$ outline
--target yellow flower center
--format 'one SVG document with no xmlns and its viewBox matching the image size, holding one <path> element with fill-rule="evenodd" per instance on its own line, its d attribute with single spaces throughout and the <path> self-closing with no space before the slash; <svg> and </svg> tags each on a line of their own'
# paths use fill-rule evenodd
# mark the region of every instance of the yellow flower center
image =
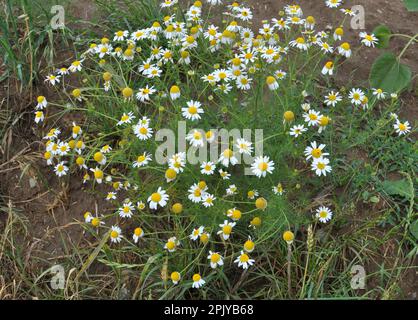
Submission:
<svg viewBox="0 0 418 320">
<path fill-rule="evenodd" d="M 343 43 L 341 46 L 341 48 L 347 51 L 350 50 L 350 47 L 349 43 L 345 42 L 347 43 Z"/>
<path fill-rule="evenodd" d="M 225 225 L 227 226 L 224 226 L 222 230 L 224 234 L 229 235 L 232 231 L 232 227 L 229 225 Z"/>
<path fill-rule="evenodd" d="M 111 232 L 111 237 L 114 239 L 118 237 L 119 235 L 119 233 L 117 231 L 113 230 Z"/>
<path fill-rule="evenodd" d="M 219 262 L 221 257 L 220 256 L 218 253 L 214 253 L 211 255 L 211 259 L 210 259 L 212 263 L 216 263 Z"/>
<path fill-rule="evenodd" d="M 162 196 L 158 193 L 153 193 L 151 196 L 151 200 L 154 202 L 160 202 L 162 198 Z"/>
<path fill-rule="evenodd" d="M 180 280 L 180 273 L 178 272 L 173 272 L 171 275 L 171 280 L 177 282 Z"/>
<path fill-rule="evenodd" d="M 103 177 L 103 171 L 102 171 L 99 169 L 98 169 L 94 171 L 94 175 L 96 179 L 102 179 Z"/>
<path fill-rule="evenodd" d="M 125 98 L 131 97 L 133 93 L 133 90 L 131 88 L 127 87 L 123 89 L 122 93 Z"/>
<path fill-rule="evenodd" d="M 177 174 L 175 170 L 171 168 L 170 168 L 168 169 L 167 169 L 165 174 L 166 176 L 166 178 L 173 180 L 171 179 L 175 179 Z"/>
<path fill-rule="evenodd" d="M 248 262 L 249 260 L 249 256 L 246 254 L 242 254 L 240 257 L 240 261 L 243 262 Z"/>
<path fill-rule="evenodd" d="M 253 241 L 249 240 L 247 240 L 244 244 L 244 248 L 248 251 L 252 251 L 254 249 L 255 245 Z"/>
<path fill-rule="evenodd" d="M 321 162 L 320 161 L 317 165 L 318 169 L 322 170 L 325 169 L 325 164 Z"/>
<path fill-rule="evenodd" d="M 299 44 L 304 44 L 305 43 L 305 39 L 302 37 L 300 37 L 296 39 L 296 42 Z"/>
<path fill-rule="evenodd" d="M 318 148 L 316 148 L 312 150 L 311 155 L 316 158 L 320 158 L 322 154 L 322 151 Z"/>
<path fill-rule="evenodd" d="M 196 114 L 198 110 L 197 108 L 198 107 L 192 106 L 188 108 L 189 113 L 193 115 Z"/>
<path fill-rule="evenodd" d="M 172 250 L 174 249 L 176 245 L 175 246 L 175 242 L 171 241 L 168 241 L 167 244 L 167 249 Z"/>
<path fill-rule="evenodd" d="M 258 167 L 261 171 L 266 171 L 268 167 L 268 164 L 265 162 L 263 162 L 259 164 Z"/>
</svg>

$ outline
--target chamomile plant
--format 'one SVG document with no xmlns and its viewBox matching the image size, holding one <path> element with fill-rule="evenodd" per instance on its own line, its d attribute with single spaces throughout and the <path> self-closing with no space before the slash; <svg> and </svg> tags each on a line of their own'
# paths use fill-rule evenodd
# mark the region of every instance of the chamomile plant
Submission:
<svg viewBox="0 0 418 320">
<path fill-rule="evenodd" d="M 396 98 L 378 88 L 345 88 L 334 85 L 333 77 L 338 71 L 339 65 L 354 54 L 341 26 L 345 14 L 340 1 L 326 1 L 327 10 L 334 10 L 341 21 L 330 21 L 334 29 L 320 30 L 312 16 L 305 16 L 299 4 L 287 5 L 274 19 L 262 21 L 261 28 L 254 28 L 252 9 L 243 2 L 197 1 L 190 5 L 185 1 L 162 1 L 160 8 L 161 18 L 147 23 L 146 27 L 117 30 L 94 41 L 62 72 L 53 72 L 44 79 L 46 84 L 55 88 L 63 99 L 56 101 L 40 95 L 35 102 L 34 120 L 44 134 L 46 162 L 59 179 L 81 179 L 85 189 L 101 196 L 107 208 L 98 208 L 100 219 L 81 219 L 87 234 L 98 239 L 108 238 L 105 245 L 107 254 L 121 264 L 125 263 L 121 250 L 134 252 L 139 266 L 150 260 L 165 267 L 160 274 L 157 268 L 149 268 L 150 278 L 171 298 L 182 290 L 210 292 L 216 286 L 233 287 L 245 271 L 250 282 L 256 279 L 269 262 L 265 253 L 275 251 L 279 262 L 284 264 L 288 244 L 282 241 L 282 233 L 304 224 L 319 223 L 319 227 L 328 228 L 340 211 L 332 203 L 333 195 L 317 209 L 312 205 L 313 198 L 332 183 L 333 175 L 339 168 L 340 155 L 334 153 L 334 145 L 341 142 L 341 127 L 349 127 L 354 117 L 365 118 L 378 103 L 385 106 L 384 125 L 402 140 L 412 130 L 408 122 L 388 115 L 396 111 Z M 357 45 L 374 46 L 379 41 L 371 34 L 361 32 Z M 67 126 L 57 120 L 73 113 L 81 119 Z"/>
</svg>

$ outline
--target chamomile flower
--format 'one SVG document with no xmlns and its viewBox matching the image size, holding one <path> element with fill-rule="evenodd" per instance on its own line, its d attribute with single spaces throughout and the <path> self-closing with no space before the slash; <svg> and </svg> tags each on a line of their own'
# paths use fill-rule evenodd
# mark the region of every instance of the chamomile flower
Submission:
<svg viewBox="0 0 418 320">
<path fill-rule="evenodd" d="M 253 15 L 252 14 L 252 10 L 251 12 L 250 8 L 242 7 L 240 8 L 238 8 L 237 11 L 236 17 L 244 21 L 248 21 L 252 19 Z"/>
<path fill-rule="evenodd" d="M 324 75 L 333 75 L 334 67 L 334 63 L 332 61 L 328 61 L 324 66 L 321 72 Z"/>
<path fill-rule="evenodd" d="M 113 41 L 123 41 L 129 34 L 130 33 L 126 30 L 124 31 L 120 30 L 120 31 L 115 32 L 115 37 L 114 35 Z"/>
<path fill-rule="evenodd" d="M 224 220 L 224 223 L 219 225 L 219 227 L 222 229 L 217 232 L 218 236 L 219 234 L 224 240 L 228 240 L 232 232 L 233 228 L 236 224 L 235 222 L 229 222 L 228 220 Z"/>
<path fill-rule="evenodd" d="M 84 61 L 80 60 L 76 60 L 74 61 L 73 61 L 68 69 L 72 72 L 74 73 L 78 71 L 81 71 L 82 69 L 82 62 Z"/>
<path fill-rule="evenodd" d="M 306 147 L 304 153 L 306 157 L 306 160 L 313 159 L 317 159 L 330 154 L 323 152 L 323 149 L 327 146 L 324 144 L 320 144 L 318 145 L 316 141 L 312 141 L 314 142 L 311 142 L 310 146 Z"/>
<path fill-rule="evenodd" d="M 221 169 L 218 171 L 223 180 L 229 180 L 231 175 L 228 172 Z"/>
<path fill-rule="evenodd" d="M 354 12 L 350 9 L 343 9 L 345 8 L 339 10 L 344 13 L 346 15 L 351 16 L 355 16 L 355 12 Z"/>
<path fill-rule="evenodd" d="M 187 107 L 181 108 L 183 117 L 192 121 L 196 120 L 201 119 L 200 113 L 201 114 L 205 113 L 204 112 L 202 107 L 201 109 L 201 104 L 200 102 L 191 100 L 187 102 Z"/>
<path fill-rule="evenodd" d="M 133 112 L 129 112 L 128 114 L 124 113 L 123 114 L 121 117 L 120 121 L 116 124 L 119 126 L 125 124 L 130 124 L 135 117 L 133 114 Z"/>
<path fill-rule="evenodd" d="M 171 182 L 171 181 L 175 180 L 175 179 L 177 176 L 177 171 L 172 168 L 168 168 L 165 173 L 165 177 L 167 182 Z"/>
<path fill-rule="evenodd" d="M 233 166 L 237 164 L 238 163 L 238 159 L 234 156 L 234 152 L 231 149 L 227 148 L 221 154 L 218 160 L 223 166 L 227 167 L 231 164 Z"/>
<path fill-rule="evenodd" d="M 204 230 L 204 226 L 200 226 L 199 228 L 195 228 L 189 236 L 189 237 L 191 240 L 195 241 L 202 235 Z"/>
<path fill-rule="evenodd" d="M 373 95 L 379 100 L 385 99 L 387 93 L 382 90 L 383 89 L 377 88 L 378 89 L 373 88 L 372 91 L 373 89 Z"/>
<path fill-rule="evenodd" d="M 61 162 L 57 164 L 54 168 L 54 170 L 56 174 L 58 177 L 62 177 L 62 176 L 66 175 L 69 169 L 65 164 L 64 160 L 63 162 L 62 160 Z"/>
<path fill-rule="evenodd" d="M 217 82 L 222 81 L 227 81 L 231 78 L 231 74 L 229 70 L 221 69 L 217 69 L 219 70 L 215 70 L 213 74 Z"/>
<path fill-rule="evenodd" d="M 199 184 L 194 184 L 189 188 L 188 193 L 189 191 L 188 199 L 195 203 L 197 203 L 201 202 L 202 198 L 205 193 L 205 189 L 200 188 Z"/>
<path fill-rule="evenodd" d="M 251 87 L 251 81 L 253 80 L 244 75 L 243 75 L 236 77 L 236 85 L 238 89 L 245 90 L 249 90 Z"/>
<path fill-rule="evenodd" d="M 141 140 L 145 140 L 149 139 L 152 135 L 153 133 L 153 129 L 149 127 L 147 126 L 149 125 L 143 125 L 142 123 L 138 123 L 132 127 L 135 135 Z"/>
<path fill-rule="evenodd" d="M 44 154 L 44 158 L 46 161 L 47 165 L 52 165 L 53 163 L 53 158 L 54 160 L 52 153 L 50 151 L 46 151 Z"/>
<path fill-rule="evenodd" d="M 326 42 L 320 41 L 319 44 L 322 52 L 326 54 L 328 53 L 332 53 L 334 50 L 335 49 Z"/>
<path fill-rule="evenodd" d="M 200 275 L 201 274 L 195 273 L 192 278 L 193 282 L 192 284 L 192 288 L 194 288 L 198 289 L 202 287 L 206 282 Z"/>
<path fill-rule="evenodd" d="M 67 75 L 69 74 L 69 70 L 67 68 L 63 67 L 61 69 L 60 67 L 57 71 L 57 73 L 61 76 Z"/>
<path fill-rule="evenodd" d="M 378 41 L 377 37 L 373 34 L 369 34 L 365 32 L 360 32 L 359 37 L 360 35 L 361 43 L 368 47 L 375 47 L 375 46 L 378 42 Z"/>
<path fill-rule="evenodd" d="M 247 193 L 247 198 L 251 200 L 255 199 L 256 196 L 257 198 L 259 194 L 257 190 L 249 190 Z"/>
<path fill-rule="evenodd" d="M 60 130 L 56 128 L 52 128 L 47 134 L 43 139 L 54 140 L 52 139 L 57 139 L 61 132 Z"/>
<path fill-rule="evenodd" d="M 336 106 L 338 102 L 342 101 L 342 97 L 340 96 L 339 92 L 332 91 L 327 95 L 325 97 L 324 103 L 328 106 L 336 107 L 334 106 Z"/>
<path fill-rule="evenodd" d="M 208 193 L 204 193 L 202 197 L 201 202 L 203 205 L 203 206 L 207 208 L 212 206 L 214 205 L 213 203 L 216 198 L 214 195 Z"/>
<path fill-rule="evenodd" d="M 251 237 L 249 236 L 247 241 L 244 243 L 243 248 L 244 246 L 244 251 L 248 252 L 249 253 L 253 252 L 255 248 L 255 244 Z"/>
<path fill-rule="evenodd" d="M 294 125 L 290 130 L 289 135 L 294 136 L 296 138 L 302 134 L 303 133 L 307 131 L 308 129 L 303 126 L 305 125 Z"/>
<path fill-rule="evenodd" d="M 268 76 L 266 79 L 266 84 L 268 85 L 269 89 L 273 91 L 274 90 L 276 90 L 279 86 L 279 85 L 276 79 L 272 76 Z"/>
<path fill-rule="evenodd" d="M 166 206 L 169 196 L 165 193 L 167 192 L 160 187 L 159 187 L 157 191 L 150 196 L 149 196 L 148 200 L 150 209 L 152 209 L 156 210 L 158 206 L 162 207 Z"/>
<path fill-rule="evenodd" d="M 138 243 L 139 239 L 143 237 L 144 236 L 144 232 L 142 228 L 138 227 L 134 229 L 133 237 L 134 243 Z"/>
<path fill-rule="evenodd" d="M 120 228 L 120 227 L 114 225 L 114 226 L 111 227 L 110 234 L 110 239 L 112 243 L 117 243 L 121 242 L 122 238 L 122 232 Z"/>
<path fill-rule="evenodd" d="M 112 54 L 113 48 L 111 45 L 107 44 L 101 44 L 97 46 L 96 51 L 98 54 L 100 59 L 104 58 L 107 54 L 108 55 Z"/>
<path fill-rule="evenodd" d="M 118 214 L 119 212 L 120 217 L 124 218 L 128 218 L 132 217 L 133 213 L 135 209 L 133 205 L 132 206 L 132 202 L 128 201 L 124 203 L 123 206 L 118 209 Z"/>
<path fill-rule="evenodd" d="M 201 173 L 207 175 L 211 175 L 213 174 L 216 167 L 216 165 L 212 162 L 208 161 L 210 162 L 203 162 L 201 165 Z"/>
<path fill-rule="evenodd" d="M 145 102 L 150 100 L 150 95 L 154 94 L 156 91 L 153 86 L 149 87 L 147 84 L 145 88 L 140 88 L 137 94 L 136 95 L 137 100 L 142 101 L 140 102 Z"/>
<path fill-rule="evenodd" d="M 86 211 L 88 212 L 85 212 L 83 216 L 85 220 L 86 223 L 90 223 L 92 221 L 93 217 L 94 216 L 90 213 L 92 212 Z"/>
<path fill-rule="evenodd" d="M 225 263 L 223 263 L 223 258 L 219 253 L 215 252 L 209 251 L 209 255 L 208 255 L 207 259 L 210 260 L 210 265 L 213 270 L 219 266 L 221 266 Z"/>
<path fill-rule="evenodd" d="M 144 202 L 140 201 L 136 204 L 137 209 L 141 211 L 145 209 L 146 206 Z"/>
<path fill-rule="evenodd" d="M 236 186 L 234 185 L 236 184 L 232 184 L 231 186 L 230 184 L 226 190 L 226 194 L 229 195 L 233 195 L 237 194 L 237 190 L 238 190 Z"/>
<path fill-rule="evenodd" d="M 161 76 L 162 70 L 160 68 L 156 67 L 150 67 L 148 74 L 147 72 L 147 77 L 152 79 L 153 78 L 157 78 Z"/>
<path fill-rule="evenodd" d="M 318 133 L 322 133 L 326 128 L 329 123 L 330 123 L 331 119 L 330 117 L 323 115 L 322 115 L 319 122 L 319 126 Z"/>
<path fill-rule="evenodd" d="M 308 126 L 315 126 L 319 124 L 319 120 L 321 116 L 319 112 L 312 109 L 303 115 L 304 119 Z"/>
<path fill-rule="evenodd" d="M 174 85 L 170 88 L 170 96 L 172 100 L 175 100 L 179 98 L 180 96 L 180 88 L 178 86 Z"/>
<path fill-rule="evenodd" d="M 106 196 L 105 200 L 109 201 L 111 200 L 115 200 L 116 198 L 116 192 L 108 192 Z"/>
<path fill-rule="evenodd" d="M 60 76 L 50 75 L 48 75 L 45 80 L 45 82 L 49 82 L 51 85 L 55 86 L 55 84 L 60 83 Z"/>
<path fill-rule="evenodd" d="M 294 40 L 290 41 L 289 44 L 291 47 L 295 47 L 303 51 L 304 51 L 308 50 L 309 46 L 309 45 L 306 41 L 304 37 L 299 37 Z"/>
<path fill-rule="evenodd" d="M 210 25 L 209 25 L 205 32 L 203 34 L 206 39 L 212 40 L 216 39 L 219 34 L 218 29 L 218 27 L 212 24 Z"/>
<path fill-rule="evenodd" d="M 284 191 L 283 187 L 281 183 L 278 183 L 277 185 L 273 187 L 273 193 L 277 195 L 283 195 Z"/>
<path fill-rule="evenodd" d="M 316 175 L 320 176 L 322 175 L 327 176 L 325 175 L 333 170 L 329 164 L 329 160 L 326 158 L 315 158 L 311 166 L 312 170 L 315 171 Z"/>
<path fill-rule="evenodd" d="M 168 252 L 172 252 L 176 251 L 177 248 L 180 244 L 176 237 L 171 237 L 171 239 L 170 237 L 166 243 L 165 242 L 164 249 L 168 250 Z"/>
<path fill-rule="evenodd" d="M 183 152 L 181 152 L 171 156 L 168 161 L 169 165 L 169 169 L 170 168 L 174 169 L 177 173 L 183 172 L 185 164 L 186 156 L 187 155 Z"/>
<path fill-rule="evenodd" d="M 36 124 L 37 123 L 43 122 L 43 121 L 45 117 L 44 112 L 42 111 L 35 111 L 35 116 L 34 120 Z"/>
<path fill-rule="evenodd" d="M 236 140 L 236 147 L 237 147 L 240 154 L 244 154 L 251 155 L 251 154 L 253 150 L 252 143 L 242 138 L 240 138 Z"/>
<path fill-rule="evenodd" d="M 327 7 L 332 8 L 337 8 L 342 4 L 342 0 L 326 0 L 325 3 Z"/>
<path fill-rule="evenodd" d="M 411 127 L 408 121 L 402 122 L 398 120 L 400 119 L 396 119 L 396 123 L 394 124 L 394 128 L 398 134 L 399 136 L 406 135 L 409 131 L 410 133 Z"/>
<path fill-rule="evenodd" d="M 277 70 L 274 74 L 275 76 L 278 80 L 282 80 L 286 78 L 287 73 L 285 71 L 281 70 Z"/>
<path fill-rule="evenodd" d="M 348 97 L 354 105 L 361 105 L 363 100 L 364 100 L 365 95 L 363 91 L 362 90 L 357 88 L 353 88 L 350 92 Z"/>
<path fill-rule="evenodd" d="M 171 280 L 172 281 L 174 285 L 178 284 L 181 279 L 181 274 L 179 272 L 175 271 L 176 272 L 172 272 L 170 276 Z M 164 0 L 167 1 L 171 1 L 169 0 Z"/>
<path fill-rule="evenodd" d="M 100 168 L 96 167 L 97 168 L 90 168 L 90 171 L 92 171 L 94 175 L 96 182 L 100 184 L 101 183 L 102 183 L 104 177 L 104 173 L 103 172 Z"/>
<path fill-rule="evenodd" d="M 250 258 L 243 250 L 240 254 L 235 261 L 233 262 L 238 264 L 238 267 L 242 267 L 244 269 L 248 269 L 248 267 L 254 264 L 255 260 Z"/>
<path fill-rule="evenodd" d="M 226 215 L 234 221 L 238 221 L 242 216 L 242 212 L 239 210 L 235 208 L 233 208 L 228 210 Z"/>
<path fill-rule="evenodd" d="M 252 173 L 253 172 L 257 177 L 262 178 L 260 177 L 265 177 L 267 173 L 271 173 L 274 169 L 274 162 L 270 160 L 268 156 L 260 156 L 256 158 L 251 166 Z"/>
<path fill-rule="evenodd" d="M 101 165 L 105 165 L 107 161 L 107 159 L 105 155 L 101 152 L 96 152 L 95 154 L 94 152 L 93 158 L 97 163 Z"/>
<path fill-rule="evenodd" d="M 201 132 L 201 131 L 194 129 L 193 131 L 189 133 L 186 137 L 186 140 L 189 141 L 190 144 L 195 147 L 203 147 L 204 145 L 204 133 Z"/>
<path fill-rule="evenodd" d="M 43 96 L 38 96 L 37 99 L 37 104 L 35 108 L 37 109 L 35 110 L 41 110 L 47 107 L 48 102 L 47 101 L 45 97 Z"/>
<path fill-rule="evenodd" d="M 332 212 L 328 207 L 322 206 L 316 210 L 316 214 L 315 215 L 318 220 L 323 223 L 327 223 L 332 217 Z"/>
<path fill-rule="evenodd" d="M 82 134 L 82 130 L 81 127 L 74 122 L 71 124 L 73 125 L 72 130 L 72 138 L 75 139 L 80 135 Z"/>
<path fill-rule="evenodd" d="M 338 53 L 341 55 L 347 57 L 345 58 L 350 58 L 352 53 L 351 47 L 349 43 L 347 42 L 343 42 L 338 48 Z"/>
</svg>

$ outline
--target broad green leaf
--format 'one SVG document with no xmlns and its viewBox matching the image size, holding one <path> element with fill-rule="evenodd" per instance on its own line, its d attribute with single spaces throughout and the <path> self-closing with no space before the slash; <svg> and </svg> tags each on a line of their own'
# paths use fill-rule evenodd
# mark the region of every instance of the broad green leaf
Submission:
<svg viewBox="0 0 418 320">
<path fill-rule="evenodd" d="M 395 181 L 387 180 L 382 183 L 383 190 L 388 194 L 391 195 L 396 195 L 409 198 L 413 197 L 414 195 L 409 182 L 407 179 L 402 179 L 400 180 L 393 180 Z"/>
<path fill-rule="evenodd" d="M 408 11 L 418 11 L 418 0 L 403 0 L 404 4 L 406 7 Z"/>
<path fill-rule="evenodd" d="M 379 56 L 375 61 L 371 69 L 370 76 L 369 80 L 372 87 L 377 88 L 383 89 L 385 91 L 392 93 L 400 91 L 408 86 L 411 80 L 411 71 L 409 67 L 399 62 L 396 56 L 393 53 L 387 52 Z"/>
<path fill-rule="evenodd" d="M 386 48 L 389 46 L 389 42 L 391 33 L 390 29 L 388 27 L 384 25 L 380 25 L 375 28 L 372 33 L 377 37 L 379 41 L 377 45 L 375 45 L 379 48 Z"/>
</svg>

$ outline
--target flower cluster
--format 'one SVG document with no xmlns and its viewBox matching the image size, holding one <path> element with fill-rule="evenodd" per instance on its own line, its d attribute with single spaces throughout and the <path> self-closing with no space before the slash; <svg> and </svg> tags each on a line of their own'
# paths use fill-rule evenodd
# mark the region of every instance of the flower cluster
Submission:
<svg viewBox="0 0 418 320">
<path fill-rule="evenodd" d="M 188 243 L 192 245 L 197 241 L 206 246 L 213 238 L 212 250 L 208 250 L 207 261 L 209 269 L 223 268 L 226 256 L 214 246 L 226 246 L 234 236 L 235 228 L 249 227 L 251 232 L 261 226 L 263 213 L 273 197 L 286 196 L 282 183 L 276 181 L 280 162 L 276 154 L 256 154 L 257 143 L 241 137 L 233 139 L 221 147 L 216 160 L 204 161 L 196 165 L 188 165 L 187 152 L 168 153 L 166 164 L 159 167 L 153 149 L 156 130 L 173 117 L 194 126 L 185 137 L 189 148 L 205 149 L 208 144 L 219 145 L 219 137 L 211 127 L 229 101 L 238 101 L 244 108 L 259 88 L 266 88 L 272 100 L 280 102 L 274 112 L 282 126 L 261 142 L 282 136 L 297 147 L 306 135 L 299 157 L 305 156 L 316 179 L 329 175 L 332 171 L 329 147 L 323 143 L 326 130 L 332 123 L 331 114 L 341 105 L 351 105 L 353 110 L 360 112 L 366 110 L 377 101 L 387 99 L 388 94 L 377 88 L 370 90 L 354 88 L 347 92 L 327 87 L 319 101 L 312 102 L 313 88 L 304 87 L 300 92 L 289 94 L 293 100 L 283 99 L 282 87 L 291 88 L 299 70 L 289 66 L 293 55 L 318 56 L 319 69 L 315 77 L 329 78 L 333 76 L 339 60 L 350 58 L 352 54 L 351 45 L 343 40 L 345 34 L 342 26 L 330 32 L 317 31 L 314 17 L 304 17 L 300 5 L 287 5 L 281 17 L 264 21 L 257 34 L 251 27 L 253 13 L 249 7 L 234 2 L 226 6 L 225 22 L 221 27 L 203 19 L 204 5 L 199 1 L 194 2 L 182 16 L 177 0 L 163 0 L 160 8 L 168 14 L 161 20 L 150 23 L 149 27 L 133 31 L 123 30 L 116 31 L 111 39 L 105 37 L 95 43 L 67 68 L 62 68 L 47 76 L 45 81 L 57 88 L 62 85 L 69 101 L 63 108 L 69 111 L 80 111 L 97 116 L 106 128 L 106 132 L 95 133 L 87 124 L 83 126 L 75 122 L 63 131 L 54 126 L 44 137 L 46 147 L 44 158 L 59 178 L 81 170 L 84 184 L 102 185 L 106 191 L 105 200 L 116 205 L 112 218 L 118 222 L 106 229 L 107 218 L 87 212 L 83 219 L 97 231 L 106 230 L 111 242 L 117 244 L 124 240 L 139 243 L 148 233 L 136 225 L 129 237 L 124 237 L 121 226 L 127 221 L 140 221 L 141 212 L 158 213 L 165 210 L 177 216 L 188 208 L 195 211 L 214 210 L 222 211 L 221 219 L 211 226 L 196 225 L 186 238 L 173 231 L 160 247 L 171 255 Z M 231 255 L 236 266 L 247 270 L 257 262 L 249 256 L 255 249 L 256 239 L 250 235 L 242 247 Z M 260 188 L 269 183 L 268 190 L 244 189 L 239 180 L 242 157 L 251 157 L 250 171 L 256 180 L 265 180 Z M 71 87 L 65 79 L 75 73 L 92 73 L 98 86 Z M 47 99 L 41 95 L 36 101 L 35 122 L 40 124 L 48 119 L 45 111 L 49 105 Z M 333 214 L 328 207 L 320 206 L 314 216 L 322 223 L 328 222 Z M 359 34 L 361 44 L 373 47 L 379 42 L 374 35 L 363 32 Z M 402 123 L 396 117 L 395 129 L 400 136 L 410 131 L 409 122 Z M 202 287 L 206 282 L 198 272 L 191 277 L 193 289 Z M 339 8 L 343 2 L 339 0 L 328 0 L 324 3 L 330 8 Z M 182 276 L 178 270 L 170 273 L 173 284 L 180 283 Z M 97 97 L 110 108 L 98 109 Z M 219 0 L 207 0 L 209 7 L 221 4 Z M 213 56 L 219 57 L 213 66 L 208 59 Z M 180 176 L 193 177 L 184 180 L 178 189 Z M 242 222 L 246 216 L 251 216 L 249 225 Z M 349 9 L 340 9 L 344 14 L 353 15 Z M 286 241 L 293 241 L 293 234 L 285 236 Z M 237 201 L 244 191 L 246 201 Z M 250 210 L 244 210 L 249 203 L 253 206 Z M 222 183 L 232 180 L 227 186 Z"/>
</svg>

